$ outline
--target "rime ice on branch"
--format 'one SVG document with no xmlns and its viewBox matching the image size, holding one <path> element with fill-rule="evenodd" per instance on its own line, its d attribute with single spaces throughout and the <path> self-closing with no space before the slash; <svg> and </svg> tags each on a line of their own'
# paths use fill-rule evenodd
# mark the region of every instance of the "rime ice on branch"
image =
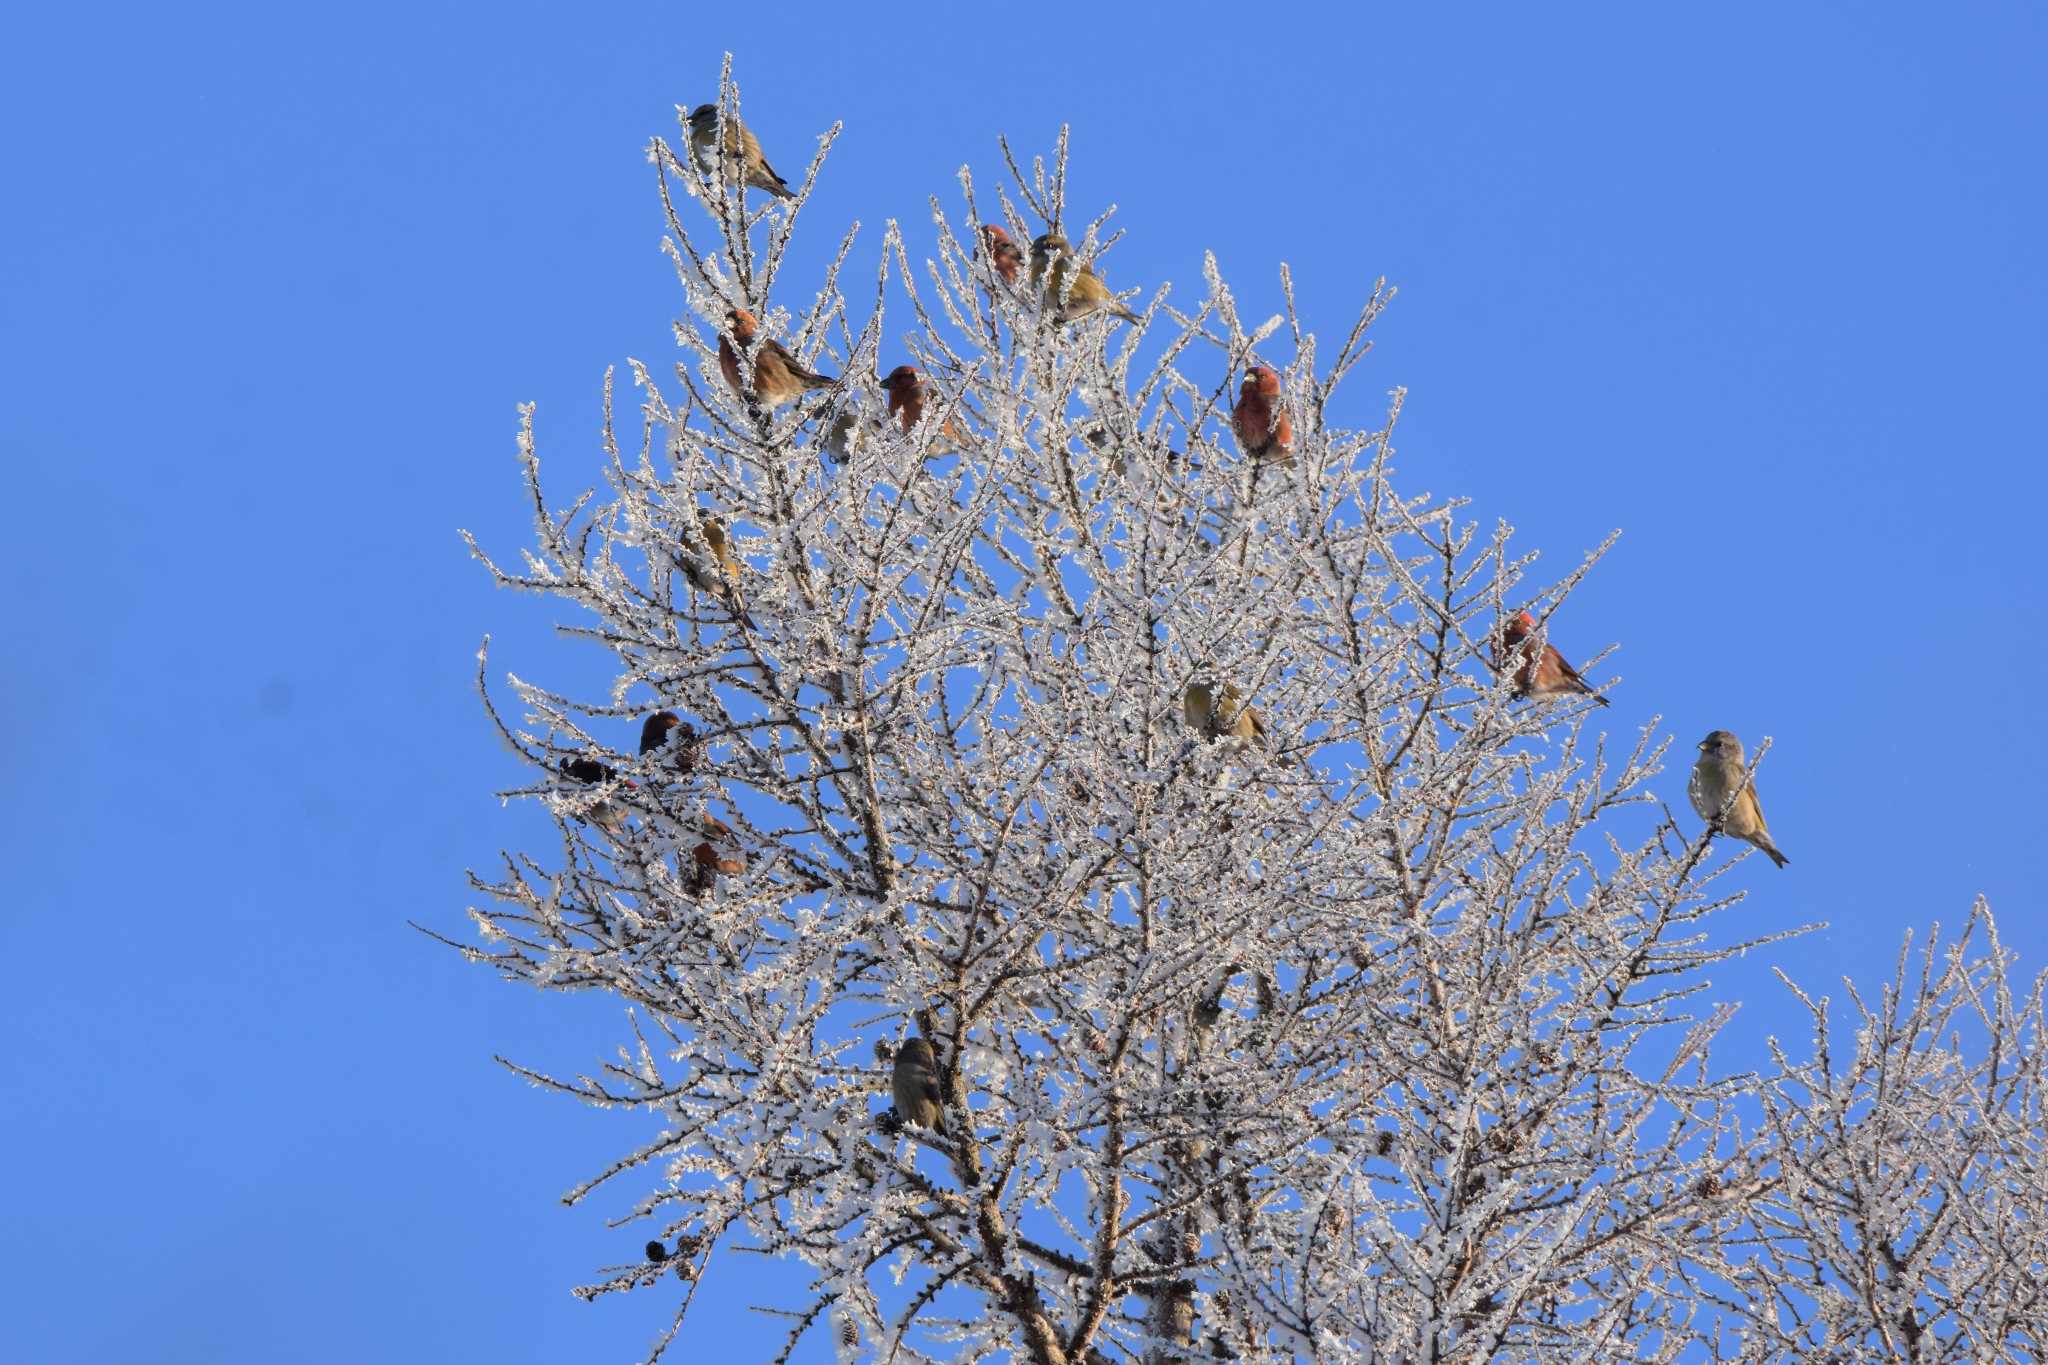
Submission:
<svg viewBox="0 0 2048 1365">
<path fill-rule="evenodd" d="M 2039 1331 L 2042 1310 L 2013 1267 L 2041 1250 L 2041 1171 L 1999 1230 L 1958 1206 L 1960 1190 L 2039 1152 L 2038 1033 L 1988 1069 L 1943 1071 L 1910 1030 L 1916 1104 L 1968 1095 L 1996 1146 L 1969 1175 L 1932 1149 L 1915 1176 L 1873 1183 L 1858 1101 L 1890 1036 L 1867 1026 L 1848 1075 L 1789 1060 L 1775 1081 L 1715 1073 L 1705 971 L 1745 947 L 1707 922 L 1737 899 L 1703 835 L 1682 831 L 1652 791 L 1667 749 L 1653 724 L 1610 740 L 1587 694 L 1538 695 L 1492 665 L 1503 630 L 1525 607 L 1546 624 L 1596 558 L 1546 584 L 1507 540 L 1391 483 L 1400 393 L 1370 429 L 1346 428 L 1338 395 L 1392 291 L 1380 286 L 1334 349 L 1304 330 L 1284 271 L 1285 314 L 1248 329 L 1212 259 L 1203 296 L 1182 310 L 1162 287 L 1076 308 L 1074 283 L 1143 276 L 1106 222 L 1068 219 L 1065 143 L 989 197 L 963 171 L 961 211 L 932 204 L 932 258 L 917 266 L 893 221 L 863 311 L 848 304 L 849 230 L 815 289 L 783 277 L 833 132 L 788 196 L 759 190 L 728 71 L 715 109 L 689 119 L 698 150 L 652 145 L 683 303 L 672 373 L 633 365 L 644 421 L 637 451 L 618 441 L 608 380 L 603 441 L 603 493 L 549 510 L 529 413 L 520 437 L 537 543 L 500 581 L 559 599 L 566 632 L 617 660 L 610 694 L 576 699 L 515 678 L 516 720 L 485 698 L 559 828 L 560 846 L 480 877 L 483 961 L 535 985 L 607 990 L 635 1005 L 632 1043 L 601 1075 L 544 1085 L 661 1114 L 667 1131 L 571 1192 L 632 1185 L 623 1264 L 583 1294 L 648 1285 L 679 1300 L 665 1346 L 724 1252 L 749 1244 L 801 1262 L 812 1293 L 788 1305 L 789 1333 L 881 1359 L 1474 1361 L 1765 1357 L 1889 1341 L 1910 1360 L 1946 1334 Z M 1962 1229 L 1978 1249 L 1964 1290 L 1924 1239 Z M 1233 406 L 1248 375 L 1262 407 L 1251 452 Z M 1985 1004 L 1983 971 L 1948 978 L 1950 1005 Z M 1014 243 L 1065 240 L 1050 279 Z M 1947 1315 L 2003 1293 L 2003 1327 Z M 2039 994 L 1994 1016 L 2037 1030 Z M 1818 1281 L 1793 1310 L 1776 1287 Z"/>
</svg>

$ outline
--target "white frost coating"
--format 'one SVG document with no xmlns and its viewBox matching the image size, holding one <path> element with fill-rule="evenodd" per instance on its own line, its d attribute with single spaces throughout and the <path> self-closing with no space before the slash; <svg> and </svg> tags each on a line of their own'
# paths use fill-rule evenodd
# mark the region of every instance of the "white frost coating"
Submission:
<svg viewBox="0 0 2048 1365">
<path fill-rule="evenodd" d="M 1061 149 L 982 205 L 966 172 L 964 231 L 935 210 L 936 259 L 914 268 L 892 223 L 874 294 L 849 303 L 839 284 L 850 235 L 802 317 L 764 299 L 823 153 L 792 203 L 739 205 L 687 155 L 656 146 L 656 164 L 704 207 L 707 232 L 670 221 L 687 314 L 674 381 L 633 363 L 644 402 L 642 449 L 622 455 L 607 402 L 601 497 L 550 511 L 525 410 L 519 444 L 536 531 L 528 573 L 492 572 L 563 603 L 563 625 L 616 657 L 608 695 L 576 699 L 515 678 L 517 721 L 491 708 L 562 829 L 562 845 L 478 876 L 483 961 L 538 986 L 609 990 L 636 1006 L 620 1060 L 555 1088 L 660 1114 L 666 1131 L 568 1194 L 612 1181 L 638 1190 L 621 1264 L 581 1293 L 652 1286 L 682 1314 L 718 1251 L 751 1242 L 807 1266 L 813 1294 L 785 1305 L 789 1345 L 861 1359 L 1476 1361 L 1975 1359 L 2040 1347 L 2048 1196 L 2042 1160 L 2040 986 L 2015 999 L 1989 916 L 1865 1007 L 1846 1057 L 1814 1002 L 1814 1054 L 1755 1078 L 1716 1071 L 1707 970 L 1745 947 L 1717 930 L 1725 863 L 1655 799 L 1666 743 L 1653 722 L 1615 742 L 1588 728 L 1588 703 L 1513 703 L 1486 662 L 1504 611 L 1555 608 L 1599 555 L 1553 585 L 1527 581 L 1528 556 L 1389 481 L 1400 391 L 1376 430 L 1349 429 L 1338 390 L 1391 291 L 1379 287 L 1348 336 L 1318 349 L 1292 306 L 1248 338 L 1212 257 L 1194 313 L 1153 304 L 1141 368 L 1106 314 L 1058 327 L 1035 290 L 1001 283 L 973 229 L 1000 220 L 1023 248 L 1054 219 L 1087 259 L 1117 239 L 1067 222 Z M 732 305 L 843 386 L 772 411 L 751 409 L 719 377 L 716 330 Z M 1253 467 L 1229 435 L 1236 378 L 1255 360 L 1279 370 L 1297 438 L 1291 465 Z M 915 1032 L 936 1045 L 945 1133 L 889 1124 L 892 1048 Z M 1263 739 L 1202 739 L 1181 718 L 1189 681 L 1234 681 L 1259 713 Z M 926 371 L 925 420 L 904 432 L 872 377 L 904 362 Z M 638 719 L 661 705 L 697 733 L 642 760 Z M 842 463 L 820 452 L 831 415 L 867 414 Z M 1126 291 L 1145 273 L 1128 242 L 1096 261 Z M 611 775 L 582 783 L 559 771 L 570 757 L 600 761 Z M 710 559 L 714 517 L 739 563 L 723 576 Z M 1554 624 L 1591 644 L 1600 628 L 1565 609 Z M 930 454 L 949 420 L 959 454 Z"/>
</svg>

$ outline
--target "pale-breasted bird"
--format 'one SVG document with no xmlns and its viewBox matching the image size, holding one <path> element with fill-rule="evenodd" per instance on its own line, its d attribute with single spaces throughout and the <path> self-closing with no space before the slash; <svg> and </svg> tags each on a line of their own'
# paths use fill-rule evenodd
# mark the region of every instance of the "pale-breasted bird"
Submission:
<svg viewBox="0 0 2048 1365">
<path fill-rule="evenodd" d="M 1688 790 L 1693 807 L 1715 833 L 1724 833 L 1760 848 L 1781 868 L 1789 861 L 1775 846 L 1766 825 L 1753 781 L 1729 804 L 1729 799 L 1747 776 L 1744 747 L 1738 738 L 1726 730 L 1714 730 L 1698 745 L 1701 755 L 1693 770 Z"/>
<path fill-rule="evenodd" d="M 1265 366 L 1253 366 L 1246 373 L 1232 418 L 1237 439 L 1245 453 L 1259 460 L 1275 463 L 1292 461 L 1294 450 L 1294 435 L 1290 416 L 1279 406 L 1280 380 L 1276 372 Z"/>
<path fill-rule="evenodd" d="M 752 348 L 759 329 L 758 320 L 747 310 L 734 308 L 725 315 L 729 330 L 719 338 L 719 363 L 724 378 L 733 390 L 746 396 L 750 392 L 743 384 L 740 352 L 752 349 L 753 368 L 751 395 L 772 408 L 797 400 L 807 391 L 831 386 L 833 378 L 805 367 L 783 346 L 773 339 L 762 340 L 757 350 Z"/>
<path fill-rule="evenodd" d="M 1012 285 L 1016 284 L 1023 261 L 1023 252 L 1002 226 L 995 224 L 983 224 L 981 228 L 982 248 L 992 262 L 996 271 L 1005 282 Z"/>
<path fill-rule="evenodd" d="M 1494 648 L 1494 664 L 1497 672 L 1513 669 L 1513 697 L 1538 698 L 1574 694 L 1591 696 L 1600 705 L 1609 705 L 1607 699 L 1597 695 L 1593 689 L 1555 647 L 1547 642 L 1537 651 L 1532 638 L 1538 622 L 1529 611 L 1523 610 L 1506 622 Z"/>
<path fill-rule="evenodd" d="M 892 1078 L 892 1096 L 898 1114 L 904 1121 L 944 1134 L 944 1119 L 936 1058 L 930 1044 L 921 1037 L 914 1036 L 905 1040 L 895 1053 Z"/>
<path fill-rule="evenodd" d="M 906 434 L 912 431 L 923 417 L 927 396 L 927 383 L 917 367 L 905 364 L 895 368 L 881 382 L 888 396 L 888 411 Z M 929 454 L 949 453 L 958 449 L 960 432 L 950 412 L 943 424 L 931 439 Z"/>
<path fill-rule="evenodd" d="M 1034 286 L 1044 281 L 1046 307 L 1060 307 L 1058 320 L 1064 324 L 1105 309 L 1125 321 L 1139 322 L 1139 316 L 1119 301 L 1089 265 L 1078 263 L 1072 246 L 1059 232 L 1049 232 L 1034 240 L 1031 250 L 1031 280 Z M 1073 277 L 1071 289 L 1066 285 L 1070 273 Z M 1063 291 L 1065 295 L 1065 306 L 1059 306 Z"/>
<path fill-rule="evenodd" d="M 733 113 L 726 116 L 726 158 L 721 158 L 717 152 L 718 105 L 707 103 L 694 108 L 688 119 L 692 151 L 700 165 L 713 174 L 719 173 L 719 162 L 728 159 L 737 161 L 741 178 L 747 186 L 763 190 L 778 198 L 791 199 L 795 194 L 768 163 L 756 138 Z"/>
<path fill-rule="evenodd" d="M 1184 722 L 1208 739 L 1231 737 L 1249 741 L 1265 738 L 1267 731 L 1263 718 L 1257 710 L 1246 704 L 1243 692 L 1234 683 L 1216 684 L 1205 679 L 1189 682 L 1183 697 Z"/>
</svg>

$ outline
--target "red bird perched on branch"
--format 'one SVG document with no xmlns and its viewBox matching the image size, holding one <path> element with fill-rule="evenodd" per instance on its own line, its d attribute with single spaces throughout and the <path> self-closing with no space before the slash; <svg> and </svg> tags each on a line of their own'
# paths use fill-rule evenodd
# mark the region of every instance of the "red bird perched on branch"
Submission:
<svg viewBox="0 0 2048 1365">
<path fill-rule="evenodd" d="M 881 382 L 888 396 L 888 411 L 906 434 L 910 433 L 923 418 L 927 394 L 926 381 L 918 369 L 907 364 L 896 367 Z M 948 453 L 958 449 L 960 433 L 952 415 L 948 414 L 938 433 L 932 440 L 930 454 Z"/>
<path fill-rule="evenodd" d="M 797 400 L 808 390 L 830 387 L 834 378 L 806 368 L 781 344 L 768 338 L 753 353 L 753 388 L 750 394 L 772 408 Z M 758 320 L 746 309 L 731 309 L 727 314 L 728 332 L 719 336 L 719 366 L 730 388 L 746 396 L 740 362 L 740 349 L 751 349 L 758 333 Z"/>
<path fill-rule="evenodd" d="M 1293 458 L 1294 436 L 1290 417 L 1279 407 L 1280 381 L 1275 371 L 1265 366 L 1253 366 L 1246 373 L 1232 418 L 1236 435 L 1242 449 L 1258 460 L 1279 463 L 1289 462 Z"/>
<path fill-rule="evenodd" d="M 701 826 L 705 838 L 692 848 L 688 875 L 690 890 L 699 897 L 712 889 L 719 875 L 733 875 L 745 872 L 747 863 L 743 850 L 738 847 L 737 838 L 731 827 L 719 818 L 707 813 L 701 816 Z"/>
<path fill-rule="evenodd" d="M 1524 609 L 1507 622 L 1495 647 L 1494 661 L 1497 672 L 1512 665 L 1512 659 L 1521 660 L 1514 674 L 1514 696 L 1537 698 L 1573 694 L 1588 695 L 1601 705 L 1609 705 L 1607 699 L 1598 695 L 1554 646 L 1544 642 L 1539 655 L 1535 650 L 1532 634 L 1538 624 L 1532 614 Z"/>
<path fill-rule="evenodd" d="M 675 747 L 673 758 L 674 766 L 686 772 L 694 765 L 696 755 L 695 744 L 697 733 L 694 726 L 682 720 L 675 712 L 663 710 L 650 715 L 644 720 L 639 743 L 639 752 L 642 757 L 658 752 L 671 743 L 672 736 Z"/>
<path fill-rule="evenodd" d="M 984 250 L 1003 280 L 1013 286 L 1016 282 L 1024 259 L 1022 251 L 1002 226 L 995 224 L 983 224 L 980 230 Z"/>
</svg>

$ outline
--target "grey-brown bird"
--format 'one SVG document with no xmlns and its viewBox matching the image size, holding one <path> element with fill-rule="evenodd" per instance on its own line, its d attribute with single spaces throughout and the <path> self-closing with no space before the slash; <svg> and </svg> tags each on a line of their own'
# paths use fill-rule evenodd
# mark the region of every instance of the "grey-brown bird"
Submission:
<svg viewBox="0 0 2048 1365">
<path fill-rule="evenodd" d="M 834 378 L 803 366 L 780 342 L 767 338 L 754 348 L 759 322 L 750 311 L 734 308 L 726 314 L 728 329 L 719 339 L 719 363 L 724 378 L 735 392 L 758 399 L 772 408 L 797 400 L 807 391 L 832 386 Z M 751 389 L 745 384 L 741 366 L 741 352 L 751 350 L 753 371 Z"/>
<path fill-rule="evenodd" d="M 1072 247 L 1063 235 L 1055 231 L 1043 234 L 1033 242 L 1031 250 L 1031 281 L 1034 286 L 1044 283 L 1045 307 L 1059 309 L 1058 320 L 1064 324 L 1103 310 L 1129 322 L 1140 322 L 1140 316 L 1121 303 L 1089 265 L 1079 263 Z M 1071 288 L 1066 284 L 1070 273 L 1073 277 Z"/>
<path fill-rule="evenodd" d="M 1744 746 L 1731 732 L 1715 729 L 1698 746 L 1701 754 L 1692 772 L 1688 790 L 1693 807 L 1715 833 L 1724 833 L 1760 848 L 1781 868 L 1789 861 L 1776 847 L 1768 831 L 1753 780 L 1730 805 L 1729 799 L 1747 776 Z"/>
<path fill-rule="evenodd" d="M 1218 687 L 1213 681 L 1197 680 L 1189 683 L 1183 696 L 1183 716 L 1187 724 L 1210 740 L 1229 737 L 1250 741 L 1263 739 L 1268 732 L 1263 718 L 1257 710 L 1246 703 L 1244 693 L 1233 683 L 1225 683 Z"/>
<path fill-rule="evenodd" d="M 794 193 L 768 163 L 756 138 L 733 113 L 726 116 L 726 158 L 717 154 L 718 105 L 707 103 L 694 108 L 688 119 L 692 151 L 699 164 L 709 173 L 719 174 L 721 161 L 737 163 L 740 176 L 747 186 L 763 190 L 777 198 L 794 198 Z"/>
<path fill-rule="evenodd" d="M 1513 670 L 1513 696 L 1536 698 L 1575 694 L 1591 696 L 1600 705 L 1609 705 L 1607 699 L 1596 694 L 1593 689 L 1555 647 L 1546 641 L 1540 650 L 1536 649 L 1532 637 L 1538 621 L 1525 609 L 1506 622 L 1493 651 L 1496 671 Z"/>
<path fill-rule="evenodd" d="M 892 1095 L 897 1113 L 904 1121 L 944 1134 L 944 1118 L 936 1057 L 930 1045 L 924 1038 L 914 1036 L 905 1040 L 895 1053 L 892 1078 Z"/>
</svg>

